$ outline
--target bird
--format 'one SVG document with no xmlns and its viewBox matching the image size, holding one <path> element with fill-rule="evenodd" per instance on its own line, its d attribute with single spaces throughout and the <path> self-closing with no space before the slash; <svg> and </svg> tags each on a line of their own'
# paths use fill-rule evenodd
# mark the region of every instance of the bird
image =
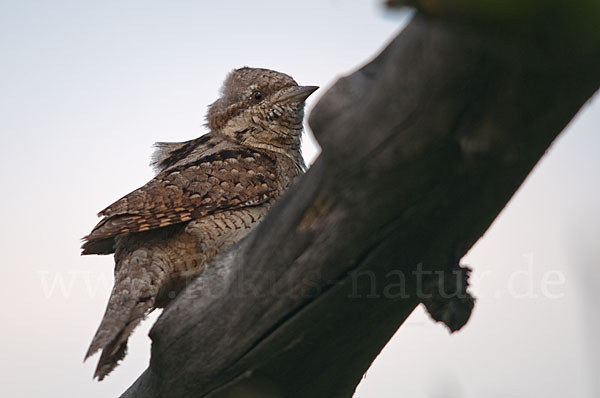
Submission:
<svg viewBox="0 0 600 398">
<path fill-rule="evenodd" d="M 98 214 L 101 219 L 89 234 L 83 238 L 82 255 L 115 253 L 114 283 L 104 315 L 85 356 L 85 360 L 97 352 L 102 352 L 94 375 L 100 381 L 110 373 L 126 355 L 128 339 L 136 326 L 153 310 L 167 306 L 190 281 L 201 273 L 209 260 L 220 252 L 247 235 L 263 218 L 276 200 L 305 169 L 301 148 L 305 100 L 319 87 L 315 86 L 301 86 L 289 75 L 269 69 L 242 67 L 228 73 L 221 89 L 221 96 L 209 106 L 206 116 L 207 133 L 189 141 L 156 143 L 151 164 L 157 173 L 149 182 L 113 203 Z"/>
</svg>

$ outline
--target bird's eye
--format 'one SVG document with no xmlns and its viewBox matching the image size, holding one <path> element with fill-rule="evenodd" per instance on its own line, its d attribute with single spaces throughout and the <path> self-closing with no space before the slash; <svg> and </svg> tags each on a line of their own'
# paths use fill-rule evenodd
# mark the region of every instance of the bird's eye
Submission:
<svg viewBox="0 0 600 398">
<path fill-rule="evenodd" d="M 262 93 L 258 91 L 257 91 L 252 94 L 254 95 L 252 95 L 255 100 L 260 101 L 263 97 Z"/>
</svg>

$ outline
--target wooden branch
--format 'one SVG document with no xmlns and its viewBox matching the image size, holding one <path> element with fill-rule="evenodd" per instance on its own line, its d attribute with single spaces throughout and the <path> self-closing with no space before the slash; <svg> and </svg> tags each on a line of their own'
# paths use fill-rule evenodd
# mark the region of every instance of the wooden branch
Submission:
<svg viewBox="0 0 600 398">
<path fill-rule="evenodd" d="M 278 397 L 350 397 L 371 362 L 419 302 L 425 301 L 433 315 L 455 329 L 465 323 L 473 302 L 464 292 L 465 271 L 457 280 L 460 291 L 448 298 L 432 287 L 437 283 L 431 272 L 450 275 L 460 259 L 486 230 L 557 135 L 600 85 L 600 48 L 591 45 L 585 50 L 564 46 L 557 47 L 525 28 L 516 33 L 476 26 L 470 28 L 417 14 L 407 28 L 374 60 L 356 72 L 339 80 L 324 96 L 311 114 L 310 124 L 324 151 L 314 165 L 287 193 L 252 235 L 219 258 L 166 309 L 150 333 L 153 342 L 150 366 L 122 397 Z"/>
</svg>

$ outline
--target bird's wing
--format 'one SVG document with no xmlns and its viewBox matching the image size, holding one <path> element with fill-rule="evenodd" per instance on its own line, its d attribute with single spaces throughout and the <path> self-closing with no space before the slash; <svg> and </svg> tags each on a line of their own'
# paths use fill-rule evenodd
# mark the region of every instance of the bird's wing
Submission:
<svg viewBox="0 0 600 398">
<path fill-rule="evenodd" d="M 151 166 L 154 168 L 157 174 L 166 169 L 174 165 L 188 156 L 197 148 L 201 146 L 209 146 L 206 144 L 211 143 L 215 145 L 221 140 L 213 135 L 211 132 L 193 140 L 182 142 L 159 142 L 155 143 L 155 150 L 152 156 Z"/>
<path fill-rule="evenodd" d="M 118 235 L 151 230 L 185 222 L 215 212 L 257 205 L 274 197 L 282 190 L 276 160 L 268 153 L 243 147 L 234 147 L 203 156 L 192 162 L 164 170 L 145 185 L 122 198 L 99 213 L 103 217 L 89 235 L 83 238 L 82 254 L 108 254 L 114 252 L 114 238 Z"/>
</svg>

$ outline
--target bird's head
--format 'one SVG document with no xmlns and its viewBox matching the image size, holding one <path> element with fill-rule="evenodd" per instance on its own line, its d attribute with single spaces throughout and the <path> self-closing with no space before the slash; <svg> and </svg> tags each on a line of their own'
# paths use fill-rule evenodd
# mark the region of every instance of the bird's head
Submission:
<svg viewBox="0 0 600 398">
<path fill-rule="evenodd" d="M 295 156 L 299 156 L 305 100 L 319 87 L 313 86 L 299 86 L 294 79 L 285 74 L 271 70 L 266 69 L 243 67 L 232 71 L 227 77 L 222 88 L 222 96 L 210 106 L 207 115 L 207 124 L 211 131 L 221 134 L 241 144 L 273 150 Z"/>
</svg>

